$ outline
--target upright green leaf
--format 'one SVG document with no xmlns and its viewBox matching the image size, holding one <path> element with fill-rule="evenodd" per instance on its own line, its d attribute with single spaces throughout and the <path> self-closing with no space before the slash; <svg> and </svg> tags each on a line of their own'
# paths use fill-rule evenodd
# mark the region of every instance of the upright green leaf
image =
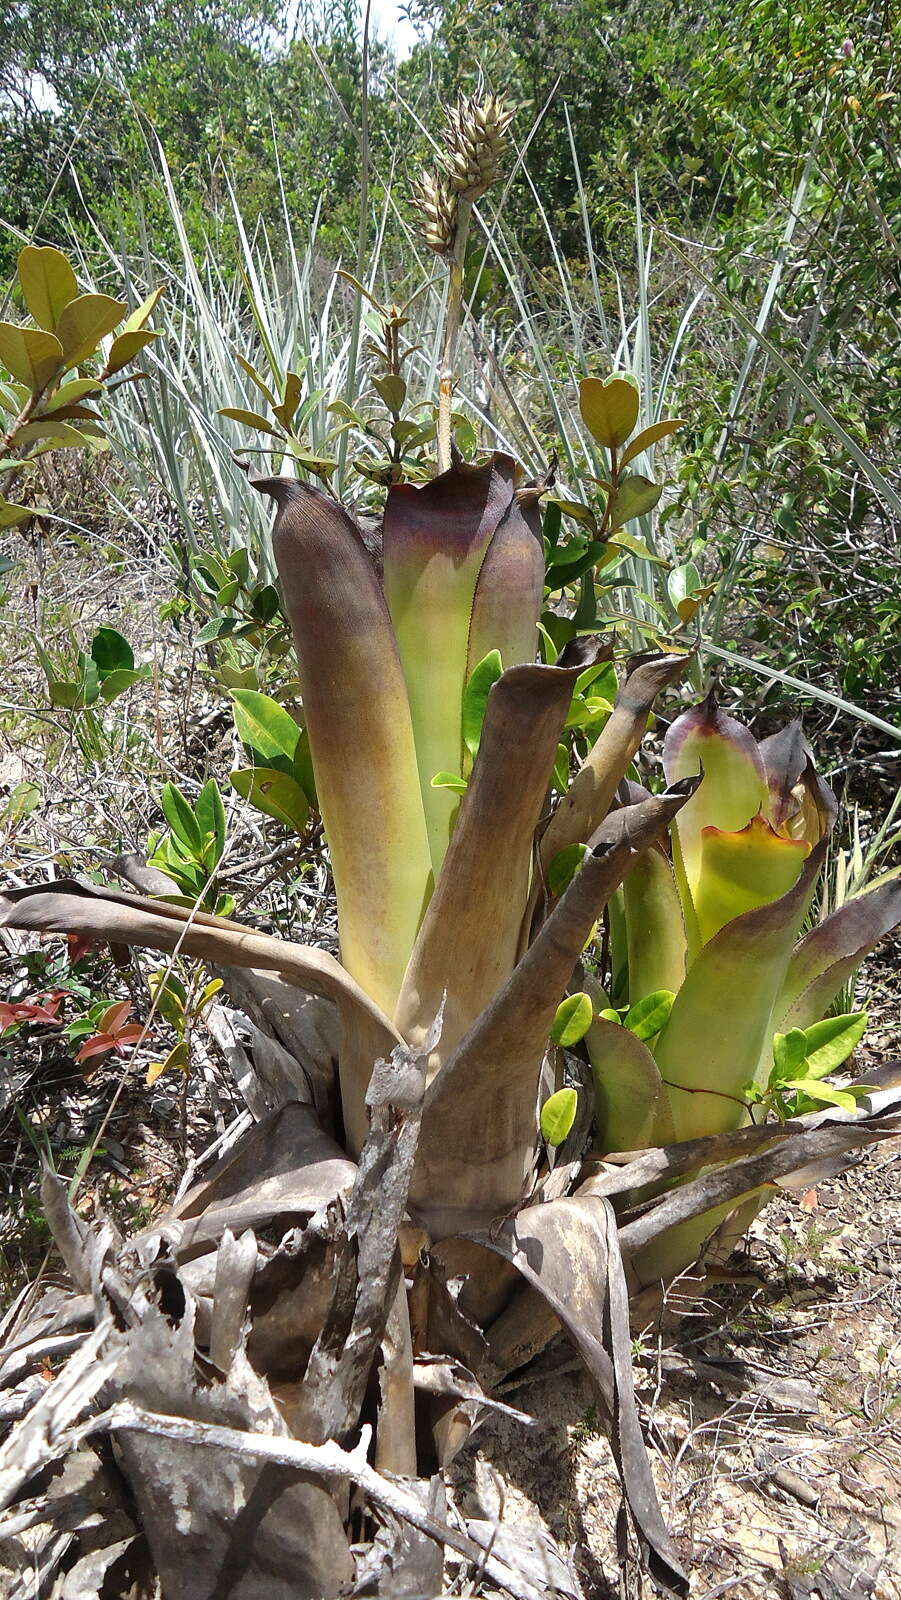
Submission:
<svg viewBox="0 0 901 1600">
<path fill-rule="evenodd" d="M 419 488 L 407 483 L 389 489 L 383 524 L 384 593 L 395 632 L 407 690 L 433 867 L 436 877 L 446 852 L 459 801 L 452 791 L 430 786 L 436 772 L 461 773 L 463 760 L 462 706 L 469 665 L 470 625 L 477 580 L 489 546 L 513 499 L 513 464 L 509 457 L 497 456 L 483 467 L 458 465 Z M 503 648 L 502 641 L 493 638 L 481 647 L 477 662 L 492 648 Z"/>
<path fill-rule="evenodd" d="M 260 764 L 275 768 L 293 776 L 296 753 L 302 730 L 291 714 L 269 695 L 249 689 L 236 689 L 232 695 L 236 730 L 241 741 L 259 758 Z"/>
<path fill-rule="evenodd" d="M 472 758 L 477 754 L 489 694 L 494 684 L 502 676 L 503 666 L 499 650 L 493 649 L 476 665 L 469 678 L 464 693 L 462 715 L 462 728 L 464 744 Z"/>
<path fill-rule="evenodd" d="M 816 875 L 821 866 L 825 847 L 822 843 L 809 855 L 796 884 L 778 900 L 731 920 L 700 950 L 681 987 L 655 1050 L 656 1063 L 670 1095 L 676 1139 L 687 1139 L 738 1127 L 747 1119 L 744 1088 L 755 1077 L 763 1049 L 769 1042 L 773 1005 L 781 987 L 794 943 L 807 911 Z"/>
<path fill-rule="evenodd" d="M 212 838 L 215 849 L 214 864 L 220 860 L 225 850 L 226 836 L 226 815 L 221 795 L 215 779 L 210 777 L 201 789 L 195 808 L 195 817 L 202 836 Z"/>
<path fill-rule="evenodd" d="M 869 1017 L 865 1010 L 855 1013 L 830 1017 L 805 1028 L 807 1076 L 818 1078 L 836 1071 L 849 1057 L 865 1033 Z"/>
<path fill-rule="evenodd" d="M 64 254 L 55 248 L 25 245 L 18 258 L 18 276 L 24 299 L 30 315 L 42 329 L 53 332 L 64 307 L 79 294 L 74 271 Z"/>
<path fill-rule="evenodd" d="M 172 832 L 191 854 L 199 854 L 202 846 L 202 836 L 192 807 L 179 788 L 174 783 L 168 782 L 163 787 L 161 794 L 161 808 Z"/>
<path fill-rule="evenodd" d="M 294 636 L 305 721 L 336 888 L 341 955 L 347 969 L 388 1015 L 394 1010 L 407 962 L 431 891 L 431 865 L 409 703 L 392 628 L 378 577 L 359 530 L 340 505 L 312 487 L 294 480 L 252 479 L 254 487 L 273 496 L 279 506 L 272 543 Z M 342 1091 L 355 1145 L 365 1127 L 365 1091 L 372 1058 L 342 1053 Z M 462 697 L 462 678 L 456 712 L 458 732 Z M 444 764 L 430 768 L 426 781 Z"/>
</svg>

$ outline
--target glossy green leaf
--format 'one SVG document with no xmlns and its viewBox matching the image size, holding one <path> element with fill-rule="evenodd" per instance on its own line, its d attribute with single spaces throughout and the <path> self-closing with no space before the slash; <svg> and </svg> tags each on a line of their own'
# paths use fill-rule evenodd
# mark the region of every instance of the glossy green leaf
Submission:
<svg viewBox="0 0 901 1600">
<path fill-rule="evenodd" d="M 844 1110 L 853 1111 L 856 1106 L 856 1096 L 847 1090 L 839 1090 L 824 1084 L 816 1078 L 801 1078 L 792 1081 L 791 1087 L 794 1092 L 803 1094 L 813 1100 L 832 1104 Z"/>
<path fill-rule="evenodd" d="M 273 391 L 254 367 L 245 357 L 236 352 L 235 356 L 238 363 L 242 369 L 268 401 L 274 409 L 279 402 Z"/>
<path fill-rule="evenodd" d="M 686 419 L 665 419 L 649 426 L 636 435 L 622 455 L 621 466 L 624 467 L 644 451 L 648 449 L 664 438 L 669 436 L 686 424 Z"/>
<path fill-rule="evenodd" d="M 17 434 L 18 445 L 40 441 L 48 441 L 47 448 L 83 448 L 88 442 L 86 434 L 73 427 L 63 420 L 48 417 L 25 425 Z"/>
<path fill-rule="evenodd" d="M 697 567 L 692 561 L 675 567 L 667 577 L 667 591 L 671 602 L 674 608 L 678 609 L 679 603 L 696 591 L 701 588 L 702 580 Z"/>
<path fill-rule="evenodd" d="M 800 1075 L 805 1067 L 807 1056 L 807 1039 L 804 1029 L 792 1029 L 786 1034 L 775 1034 L 773 1042 L 773 1068 L 770 1083 L 791 1081 Z"/>
<path fill-rule="evenodd" d="M 269 695 L 246 689 L 232 692 L 235 723 L 239 738 L 259 759 L 261 764 L 274 768 L 290 776 L 294 776 L 294 765 L 301 729 L 289 712 Z"/>
<path fill-rule="evenodd" d="M 95 378 L 76 378 L 63 383 L 55 392 L 46 407 L 44 415 L 55 416 L 60 410 L 76 403 L 87 397 L 102 394 L 105 385 Z"/>
<path fill-rule="evenodd" d="M 645 1041 L 652 1039 L 661 1031 L 668 1019 L 675 1000 L 675 993 L 669 990 L 661 989 L 644 997 L 630 1008 L 624 1018 L 623 1025 L 639 1039 Z"/>
<path fill-rule="evenodd" d="M 399 415 L 403 408 L 406 399 L 407 385 L 404 379 L 398 375 L 391 374 L 373 378 L 373 386 L 388 409 L 395 416 Z"/>
<path fill-rule="evenodd" d="M 286 431 L 292 431 L 295 415 L 302 390 L 302 380 L 296 372 L 289 371 L 286 376 L 282 392 L 282 398 L 279 404 L 273 406 L 274 413 Z"/>
<path fill-rule="evenodd" d="M 807 1070 L 808 1076 L 817 1078 L 835 1071 L 845 1062 L 862 1038 L 869 1022 L 866 1010 L 855 1013 L 829 1017 L 805 1029 Z"/>
<path fill-rule="evenodd" d="M 434 774 L 461 772 L 465 750 L 460 719 L 463 699 L 470 671 L 493 649 L 499 649 L 508 666 L 514 661 L 500 636 L 474 624 L 476 588 L 490 546 L 514 510 L 514 466 L 510 457 L 496 455 L 480 468 L 461 463 L 419 487 L 408 483 L 391 486 L 386 500 L 383 523 L 384 592 L 404 673 L 433 868 L 436 878 L 446 852 L 459 803 L 452 791 L 432 786 Z M 473 647 L 473 633 L 484 644 Z"/>
<path fill-rule="evenodd" d="M 55 333 L 63 348 L 65 362 L 68 368 L 78 365 L 93 356 L 101 339 L 111 332 L 122 319 L 128 309 L 124 304 L 104 294 L 88 293 L 70 301 L 61 312 L 56 325 Z"/>
<path fill-rule="evenodd" d="M 173 972 L 166 973 L 165 969 L 159 969 L 148 976 L 148 987 L 152 1001 L 157 1011 L 172 1028 L 180 1032 L 184 1026 L 187 997 L 185 987 L 178 975 Z"/>
<path fill-rule="evenodd" d="M 204 1010 L 222 990 L 225 982 L 220 978 L 213 978 L 207 982 L 194 1003 L 194 1013 L 196 1017 L 200 1016 Z"/>
<path fill-rule="evenodd" d="M 557 748 L 553 771 L 553 782 L 555 787 L 561 794 L 565 794 L 569 785 L 570 755 L 569 746 L 565 743 L 560 743 Z"/>
<path fill-rule="evenodd" d="M 134 654 L 130 645 L 123 635 L 111 627 L 102 627 L 96 631 L 91 644 L 91 655 L 102 678 L 111 672 L 122 669 L 133 670 L 135 666 Z"/>
<path fill-rule="evenodd" d="M 149 668 L 140 669 L 119 669 L 109 672 L 102 676 L 99 689 L 100 697 L 108 704 L 133 687 L 136 683 L 146 681 L 149 675 Z"/>
<path fill-rule="evenodd" d="M 618 482 L 608 525 L 612 533 L 621 529 L 625 523 L 646 514 L 655 507 L 662 494 L 662 486 L 654 483 L 639 474 L 627 474 Z"/>
<path fill-rule="evenodd" d="M 18 256 L 18 277 L 25 303 L 31 316 L 40 328 L 53 332 L 63 308 L 78 295 L 78 289 L 74 270 L 64 254 L 55 248 L 26 245 Z"/>
<path fill-rule="evenodd" d="M 603 381 L 595 378 L 584 378 L 579 385 L 581 415 L 587 428 L 597 443 L 609 450 L 618 448 L 628 439 L 635 427 L 638 417 L 640 398 L 638 386 L 632 378 L 616 374 Z"/>
<path fill-rule="evenodd" d="M 123 325 L 123 333 L 135 332 L 143 329 L 165 291 L 165 285 L 160 285 L 150 292 L 137 308 L 128 315 Z"/>
<path fill-rule="evenodd" d="M 590 995 L 584 992 L 579 992 L 569 996 L 558 1006 L 550 1032 L 551 1040 L 563 1048 L 570 1048 L 580 1041 L 586 1034 L 593 1021 L 593 1005 Z"/>
<path fill-rule="evenodd" d="M 265 814 L 299 834 L 303 833 L 309 820 L 310 808 L 303 790 L 295 778 L 277 769 L 257 766 L 252 768 L 233 771 L 230 775 L 230 781 L 239 795 Z"/>
<path fill-rule="evenodd" d="M 9 502 L 0 497 L 0 529 L 16 526 L 29 517 L 34 515 L 36 508 Z"/>
<path fill-rule="evenodd" d="M 578 1094 L 574 1087 L 566 1087 L 557 1091 L 549 1097 L 542 1107 L 540 1117 L 540 1126 L 541 1134 L 546 1143 L 556 1148 L 565 1142 L 574 1125 L 578 1107 Z"/>
<path fill-rule="evenodd" d="M 238 580 L 242 584 L 246 584 L 250 576 L 250 555 L 246 546 L 240 546 L 229 554 L 226 563 L 228 569 Z"/>
<path fill-rule="evenodd" d="M 581 866 L 589 848 L 588 844 L 580 842 L 566 847 L 557 853 L 550 864 L 547 874 L 547 886 L 551 896 L 559 897 L 568 886 Z"/>
<path fill-rule="evenodd" d="M 193 855 L 199 853 L 202 845 L 202 836 L 191 805 L 178 787 L 173 783 L 167 781 L 161 792 L 161 808 L 170 828 L 178 841 Z"/>
<path fill-rule="evenodd" d="M 53 333 L 0 321 L 0 363 L 31 392 L 40 392 L 60 370 L 64 360 L 63 346 Z"/>
<path fill-rule="evenodd" d="M 219 409 L 218 414 L 276 438 L 282 438 L 280 430 L 272 425 L 270 421 L 260 414 L 244 408 L 225 407 Z"/>
<path fill-rule="evenodd" d="M 226 833 L 226 816 L 221 795 L 215 779 L 209 778 L 202 788 L 195 806 L 195 816 L 202 835 L 211 837 L 215 846 L 215 860 L 217 863 L 225 851 Z"/>
<path fill-rule="evenodd" d="M 251 597 L 251 610 L 255 618 L 261 623 L 265 625 L 271 622 L 278 615 L 280 603 L 278 592 L 274 585 L 264 584 L 255 589 Z"/>
<path fill-rule="evenodd" d="M 122 331 L 113 341 L 104 368 L 105 376 L 110 377 L 121 370 L 139 354 L 142 350 L 161 336 L 158 332 L 151 330 Z"/>
<path fill-rule="evenodd" d="M 503 668 L 500 652 L 494 648 L 475 667 L 469 678 L 464 691 L 462 713 L 462 727 L 464 744 L 472 757 L 477 754 L 489 695 L 494 684 L 502 676 Z"/>
<path fill-rule="evenodd" d="M 444 789 L 459 794 L 465 793 L 468 787 L 468 780 L 460 775 L 447 772 L 438 772 L 431 780 L 431 787 L 435 789 Z"/>
<path fill-rule="evenodd" d="M 164 1060 L 152 1062 L 148 1067 L 145 1080 L 148 1087 L 152 1087 L 155 1082 L 169 1070 L 179 1070 L 186 1074 L 190 1071 L 190 1058 L 189 1047 L 185 1041 L 178 1041 L 170 1050 Z"/>
<path fill-rule="evenodd" d="M 244 622 L 239 616 L 227 616 L 213 619 L 198 631 L 194 642 L 196 646 L 201 646 L 226 637 L 244 637 L 255 631 L 255 625 Z"/>
</svg>

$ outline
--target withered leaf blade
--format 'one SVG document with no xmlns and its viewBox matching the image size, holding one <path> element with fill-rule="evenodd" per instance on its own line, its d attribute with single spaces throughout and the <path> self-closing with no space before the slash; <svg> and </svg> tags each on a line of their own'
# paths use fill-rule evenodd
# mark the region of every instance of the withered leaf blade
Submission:
<svg viewBox="0 0 901 1600">
<path fill-rule="evenodd" d="M 628 1297 L 612 1208 L 599 1198 L 587 1194 L 529 1207 L 498 1229 L 471 1235 L 473 1241 L 507 1259 L 550 1306 L 573 1340 L 598 1387 L 611 1427 L 611 1444 L 620 1474 L 623 1492 L 653 1577 L 675 1595 L 688 1595 L 688 1583 L 661 1513 L 638 1418 L 632 1376 Z"/>
<path fill-rule="evenodd" d="M 291 1101 L 252 1127 L 206 1176 L 185 1195 L 173 1213 L 179 1258 L 188 1259 L 219 1239 L 227 1227 L 235 1235 L 249 1228 L 262 1228 L 279 1219 L 291 1219 L 317 1211 L 354 1183 L 356 1168 L 341 1148 L 324 1134 L 312 1107 Z M 156 1222 L 151 1230 L 156 1233 L 162 1224 Z"/>
<path fill-rule="evenodd" d="M 123 1468 L 131 1486 L 167 1600 L 207 1600 L 216 1593 L 238 1600 L 325 1600 L 340 1593 L 353 1577 L 353 1563 L 338 1506 L 323 1480 L 303 1479 L 276 1463 L 256 1461 L 227 1448 L 200 1447 L 186 1440 L 154 1437 L 125 1428 L 116 1433 Z M 118 1358 L 109 1398 L 160 1413 L 179 1421 L 224 1425 L 241 1433 L 287 1439 L 287 1432 L 266 1385 L 238 1350 L 227 1375 L 213 1380 L 197 1366 L 192 1301 L 187 1296 L 179 1318 L 146 1301 L 141 1318 L 123 1332 L 110 1331 L 107 1348 Z"/>
<path fill-rule="evenodd" d="M 636 1219 L 625 1221 L 619 1236 L 624 1255 L 633 1255 L 674 1226 L 731 1201 L 737 1202 L 750 1192 L 817 1161 L 825 1160 L 901 1134 L 901 1109 L 893 1114 L 874 1117 L 862 1116 L 856 1121 L 841 1122 L 830 1119 L 780 1139 L 775 1145 L 705 1173 L 650 1203 Z M 773 1137 L 779 1129 L 758 1130 Z"/>
<path fill-rule="evenodd" d="M 258 968 L 276 973 L 301 990 L 334 1000 L 343 1016 L 357 1009 L 380 1033 L 383 1055 L 401 1041 L 387 1017 L 335 958 L 327 952 L 260 934 L 238 923 L 192 909 L 106 888 L 98 889 L 70 878 L 46 885 L 7 890 L 0 894 L 0 925 L 44 933 L 73 933 L 166 952 L 175 951 L 226 967 Z"/>
<path fill-rule="evenodd" d="M 398 1045 L 388 1062 L 376 1065 L 369 1091 L 373 1117 L 343 1218 L 337 1218 L 330 1244 L 334 1293 L 325 1324 L 311 1352 L 299 1401 L 295 1431 L 315 1443 L 344 1439 L 358 1422 L 370 1374 L 402 1276 L 398 1237 L 406 1206 L 419 1133 L 428 1054 L 440 1032 L 441 1012 L 417 1052 Z"/>
<path fill-rule="evenodd" d="M 365 1094 L 374 1061 L 403 1041 L 388 1017 L 335 957 L 325 951 L 276 939 L 202 912 L 113 890 L 98 890 L 72 879 L 50 885 L 13 890 L 0 894 L 0 925 L 38 932 L 75 933 L 114 942 L 201 958 L 210 966 L 249 968 L 273 972 L 298 989 L 336 1002 L 343 1036 L 340 1063 L 346 1131 L 351 1152 L 359 1149 L 365 1135 Z"/>
</svg>

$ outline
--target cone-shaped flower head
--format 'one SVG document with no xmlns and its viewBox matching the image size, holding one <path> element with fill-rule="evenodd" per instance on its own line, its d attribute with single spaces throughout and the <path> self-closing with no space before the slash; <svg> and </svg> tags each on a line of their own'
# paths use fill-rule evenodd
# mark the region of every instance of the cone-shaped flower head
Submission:
<svg viewBox="0 0 901 1600">
<path fill-rule="evenodd" d="M 469 200 L 476 200 L 489 188 L 499 174 L 501 160 L 508 146 L 508 130 L 514 111 L 495 95 L 483 97 L 474 95 L 464 99 L 448 111 L 447 120 L 445 165 L 452 189 Z"/>
</svg>

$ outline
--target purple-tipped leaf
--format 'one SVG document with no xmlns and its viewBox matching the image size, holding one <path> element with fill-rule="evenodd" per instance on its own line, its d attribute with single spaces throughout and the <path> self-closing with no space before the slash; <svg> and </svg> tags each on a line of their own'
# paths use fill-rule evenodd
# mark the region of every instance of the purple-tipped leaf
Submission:
<svg viewBox="0 0 901 1600">
<path fill-rule="evenodd" d="M 805 839 L 812 845 L 832 830 L 837 814 L 837 804 L 831 788 L 816 773 L 812 750 L 797 719 L 776 733 L 761 741 L 758 747 L 764 766 L 769 794 L 767 815 L 774 828 L 788 833 L 790 837 Z"/>
<path fill-rule="evenodd" d="M 791 958 L 774 1014 L 774 1028 L 780 1032 L 807 1027 L 824 1015 L 840 990 L 851 980 L 868 954 L 901 923 L 901 880 L 893 879 L 876 886 L 854 897 L 801 940 Z"/>
<path fill-rule="evenodd" d="M 441 772 L 460 773 L 463 765 L 462 704 L 470 656 L 470 630 L 477 582 L 490 543 L 511 508 L 514 490 L 514 463 L 510 457 L 498 454 L 482 466 L 458 464 L 421 487 L 410 484 L 393 485 L 386 500 L 382 534 L 384 593 L 395 631 L 408 692 L 422 798 L 435 877 L 445 856 L 459 797 L 449 788 L 432 788 L 432 779 Z"/>
<path fill-rule="evenodd" d="M 539 620 L 543 603 L 545 568 L 539 507 L 536 498 L 517 491 L 486 552 L 477 580 L 470 623 L 467 670 L 468 676 L 489 651 L 498 649 L 505 668 L 534 662 L 537 649 Z"/>
<path fill-rule="evenodd" d="M 431 888 L 431 867 L 409 705 L 391 622 L 373 565 L 358 529 L 340 505 L 309 485 L 282 479 L 250 479 L 256 489 L 273 496 L 278 507 L 272 544 L 296 647 L 299 679 L 319 802 L 328 841 L 336 889 L 342 961 L 384 1011 L 392 1012 Z"/>
</svg>

